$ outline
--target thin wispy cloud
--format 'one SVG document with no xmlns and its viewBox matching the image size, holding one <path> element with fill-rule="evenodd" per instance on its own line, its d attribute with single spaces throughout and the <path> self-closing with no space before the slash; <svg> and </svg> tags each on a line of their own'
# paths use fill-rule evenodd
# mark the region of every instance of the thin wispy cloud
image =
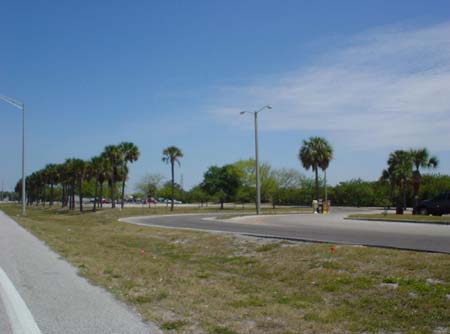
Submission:
<svg viewBox="0 0 450 334">
<path fill-rule="evenodd" d="M 355 36 L 348 40 L 345 47 L 331 50 L 314 64 L 291 73 L 283 74 L 274 80 L 260 80 L 250 85 L 224 88 L 220 94 L 233 104 L 224 104 L 213 109 L 212 115 L 236 126 L 236 116 L 241 107 L 271 103 L 274 107 L 274 111 L 265 115 L 265 128 L 272 130 L 302 130 L 326 132 L 333 139 L 357 149 L 392 147 L 427 146 L 435 150 L 446 150 L 450 148 L 450 22 L 437 25 L 417 28 L 393 27 L 379 29 Z"/>
</svg>

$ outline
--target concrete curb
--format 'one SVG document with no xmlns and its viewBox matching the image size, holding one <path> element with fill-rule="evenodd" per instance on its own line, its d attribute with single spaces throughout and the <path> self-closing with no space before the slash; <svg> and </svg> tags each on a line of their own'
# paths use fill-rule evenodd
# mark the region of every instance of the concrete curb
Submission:
<svg viewBox="0 0 450 334">
<path fill-rule="evenodd" d="M 437 225 L 450 225 L 450 222 L 438 221 L 427 221 L 407 220 L 398 220 L 386 218 L 361 218 L 345 217 L 344 220 L 369 221 L 384 222 L 405 223 L 425 224 L 426 225 L 432 224 Z"/>
</svg>

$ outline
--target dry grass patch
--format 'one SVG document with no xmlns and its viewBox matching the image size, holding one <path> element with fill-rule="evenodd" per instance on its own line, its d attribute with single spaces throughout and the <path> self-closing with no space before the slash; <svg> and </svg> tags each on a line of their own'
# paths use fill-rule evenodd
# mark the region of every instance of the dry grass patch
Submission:
<svg viewBox="0 0 450 334">
<path fill-rule="evenodd" d="M 274 334 L 305 333 L 432 333 L 437 329 L 450 328 L 450 256 L 445 255 L 349 246 L 337 246 L 335 254 L 331 254 L 329 245 L 273 241 L 255 242 L 248 238 L 202 232 L 164 229 L 131 225 L 117 221 L 118 217 L 148 214 L 140 209 L 112 210 L 82 214 L 46 209 L 30 209 L 27 218 L 17 216 L 20 209 L 15 206 L 2 206 L 3 210 L 79 268 L 80 274 L 95 284 L 102 286 L 140 312 L 145 319 L 155 321 L 168 333 L 269 333 Z"/>
</svg>

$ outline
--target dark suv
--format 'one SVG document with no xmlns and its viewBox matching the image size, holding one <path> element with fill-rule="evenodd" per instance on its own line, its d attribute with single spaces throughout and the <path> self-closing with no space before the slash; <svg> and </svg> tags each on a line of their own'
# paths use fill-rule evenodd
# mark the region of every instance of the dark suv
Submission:
<svg viewBox="0 0 450 334">
<path fill-rule="evenodd" d="M 416 213 L 424 215 L 430 215 L 428 214 L 437 215 L 450 214 L 450 192 L 444 192 L 435 197 L 436 198 L 421 201 L 417 207 Z"/>
</svg>

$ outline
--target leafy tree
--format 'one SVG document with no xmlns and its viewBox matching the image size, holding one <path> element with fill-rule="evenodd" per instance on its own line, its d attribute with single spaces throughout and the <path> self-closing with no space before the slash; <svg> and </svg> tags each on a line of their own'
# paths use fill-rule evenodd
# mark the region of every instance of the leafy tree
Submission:
<svg viewBox="0 0 450 334">
<path fill-rule="evenodd" d="M 421 184 L 419 193 L 419 197 L 423 199 L 430 199 L 436 197 L 440 193 L 450 190 L 450 175 L 434 174 L 424 174 L 421 178 Z"/>
<path fill-rule="evenodd" d="M 137 183 L 136 188 L 147 198 L 156 197 L 157 193 L 157 191 L 161 188 L 161 184 L 165 177 L 159 174 L 147 174 L 141 178 L 141 180 Z"/>
<path fill-rule="evenodd" d="M 182 198 L 183 196 L 183 191 L 181 187 L 182 186 L 177 183 L 172 183 L 171 181 L 167 181 L 169 182 L 164 183 L 161 188 L 158 189 L 157 193 L 158 197 L 162 197 L 166 199 L 171 198 L 172 194 L 174 196 L 174 200 L 176 198 Z"/>
<path fill-rule="evenodd" d="M 182 151 L 178 148 L 174 146 L 171 146 L 163 150 L 163 154 L 162 161 L 167 164 L 170 164 L 171 168 L 171 183 L 172 187 L 171 198 L 171 211 L 173 211 L 174 207 L 174 189 L 175 183 L 174 166 L 176 162 L 179 166 L 180 164 L 180 160 L 183 156 L 183 155 Z"/>
<path fill-rule="evenodd" d="M 256 184 L 255 159 L 249 159 L 247 160 L 239 160 L 233 164 L 239 171 L 241 175 L 241 186 L 238 191 L 238 195 L 239 200 L 251 201 L 255 199 L 256 195 Z M 271 170 L 271 166 L 266 163 L 262 163 L 259 168 L 260 178 L 261 202 L 267 202 L 271 201 L 276 187 L 275 181 L 272 177 Z"/>
<path fill-rule="evenodd" d="M 222 167 L 212 166 L 204 173 L 204 179 L 201 184 L 201 188 L 208 194 L 213 197 L 217 197 L 221 205 L 221 209 L 225 208 L 224 207 L 224 201 L 229 200 L 233 200 L 241 184 L 241 178 L 242 176 L 238 169 L 233 165 L 226 165 Z"/>
<path fill-rule="evenodd" d="M 254 202 L 255 198 L 255 192 L 254 188 L 240 186 L 237 191 L 235 197 L 235 199 L 236 201 L 241 203 L 244 208 L 244 203 Z"/>
<path fill-rule="evenodd" d="M 307 140 L 304 140 L 299 152 L 299 159 L 306 170 L 312 169 L 315 174 L 315 199 L 319 200 L 319 181 L 318 170 L 319 168 L 325 171 L 328 167 L 329 163 L 333 157 L 333 150 L 331 146 L 326 139 L 319 137 L 311 137 Z"/>
<path fill-rule="evenodd" d="M 284 168 L 271 171 L 271 178 L 274 183 L 274 189 L 272 197 L 272 204 L 274 209 L 278 203 L 279 204 L 283 202 L 283 201 L 292 203 L 296 200 L 287 200 L 286 196 L 288 192 L 293 193 L 300 188 L 303 176 L 297 171 L 293 169 L 286 169 Z"/>
<path fill-rule="evenodd" d="M 194 187 L 186 194 L 186 197 L 187 201 L 192 203 L 196 202 L 200 203 L 200 206 L 203 207 L 204 203 L 207 202 L 210 197 L 202 188 L 200 185 L 198 185 Z"/>
</svg>

